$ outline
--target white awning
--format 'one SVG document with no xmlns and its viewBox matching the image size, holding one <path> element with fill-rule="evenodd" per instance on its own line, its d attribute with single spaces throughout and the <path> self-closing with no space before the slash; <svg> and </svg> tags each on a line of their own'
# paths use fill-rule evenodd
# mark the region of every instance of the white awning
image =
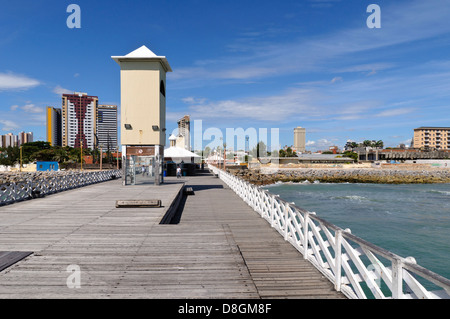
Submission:
<svg viewBox="0 0 450 319">
<path fill-rule="evenodd" d="M 199 158 L 202 157 L 198 155 L 183 148 L 173 146 L 164 150 L 164 157 L 167 158 Z"/>
</svg>

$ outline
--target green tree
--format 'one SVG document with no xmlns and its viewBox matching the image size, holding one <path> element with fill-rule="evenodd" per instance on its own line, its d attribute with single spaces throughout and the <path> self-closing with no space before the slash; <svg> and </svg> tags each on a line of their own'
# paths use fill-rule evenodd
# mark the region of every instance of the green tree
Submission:
<svg viewBox="0 0 450 319">
<path fill-rule="evenodd" d="M 44 149 L 33 153 L 30 158 L 34 161 L 53 161 L 56 154 L 56 153 L 55 149 L 51 148 L 52 149 Z"/>
<path fill-rule="evenodd" d="M 67 151 L 66 150 L 66 149 L 59 147 L 55 147 L 54 152 L 53 160 L 58 162 L 60 163 L 64 163 L 68 161 L 69 160 L 69 156 Z"/>
<path fill-rule="evenodd" d="M 9 146 L 9 147 L 3 149 L 2 153 L 0 157 L 0 165 L 13 165 L 20 162 L 20 151 L 19 147 L 13 147 Z"/>
<path fill-rule="evenodd" d="M 286 150 L 282 149 L 278 152 L 280 158 L 281 157 L 296 157 L 297 155 L 298 154 L 294 151 L 293 151 L 291 147 L 287 147 Z"/>
<path fill-rule="evenodd" d="M 343 157 L 347 157 L 351 158 L 357 162 L 358 160 L 358 154 L 356 152 L 350 151 L 346 151 L 343 153 Z"/>
<path fill-rule="evenodd" d="M 267 147 L 263 141 L 261 141 L 257 143 L 257 144 L 252 150 L 250 153 L 253 157 L 265 157 L 269 155 L 267 151 Z"/>
<path fill-rule="evenodd" d="M 381 148 L 382 149 L 384 145 L 383 141 L 382 140 L 378 140 L 377 143 L 376 141 L 374 146 L 377 148 Z"/>
<path fill-rule="evenodd" d="M 47 150 L 52 148 L 51 144 L 49 142 L 39 141 L 34 141 L 36 142 L 32 142 L 26 143 L 21 146 L 22 148 L 22 161 L 23 163 L 27 163 L 35 161 L 35 157 L 37 156 L 33 155 L 38 152 L 43 150 Z"/>
</svg>

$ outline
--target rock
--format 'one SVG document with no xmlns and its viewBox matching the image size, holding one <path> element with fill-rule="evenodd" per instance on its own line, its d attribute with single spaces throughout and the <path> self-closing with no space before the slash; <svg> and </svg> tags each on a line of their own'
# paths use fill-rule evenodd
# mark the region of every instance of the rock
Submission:
<svg viewBox="0 0 450 319">
<path fill-rule="evenodd" d="M 407 170 L 385 169 L 326 169 L 315 169 L 294 168 L 290 169 L 285 169 L 277 171 L 273 170 L 266 173 L 262 170 L 248 170 L 239 172 L 238 176 L 256 185 L 264 185 L 276 183 L 277 181 L 286 182 L 301 182 L 305 180 L 312 182 L 316 181 L 338 183 L 348 182 L 353 183 L 377 183 L 400 184 L 407 184 L 414 183 L 418 184 L 431 183 L 450 183 L 450 170 L 446 169 L 429 171 L 425 170 Z"/>
</svg>

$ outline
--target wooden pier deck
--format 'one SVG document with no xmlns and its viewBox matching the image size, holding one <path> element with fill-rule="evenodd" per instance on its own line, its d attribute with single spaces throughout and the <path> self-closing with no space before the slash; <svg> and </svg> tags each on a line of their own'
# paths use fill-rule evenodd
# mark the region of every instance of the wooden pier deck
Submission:
<svg viewBox="0 0 450 319">
<path fill-rule="evenodd" d="M 167 183 L 160 186 L 122 186 L 120 180 L 106 182 L 60 193 L 41 198 L 0 207 L 0 252 L 34 252 L 27 257 L 0 272 L 0 298 L 171 298 L 346 298 L 343 294 L 334 291 L 332 284 L 273 229 L 224 184 L 208 172 L 201 175 L 179 179 L 167 178 Z M 158 224 L 184 184 L 193 187 L 194 194 L 187 197 L 180 205 L 184 207 L 179 224 Z M 139 199 L 160 199 L 163 203 L 161 208 L 115 208 L 115 200 L 134 200 Z M 69 265 L 77 265 L 80 270 L 80 288 L 68 288 L 66 279 L 72 274 L 66 270 Z"/>
</svg>

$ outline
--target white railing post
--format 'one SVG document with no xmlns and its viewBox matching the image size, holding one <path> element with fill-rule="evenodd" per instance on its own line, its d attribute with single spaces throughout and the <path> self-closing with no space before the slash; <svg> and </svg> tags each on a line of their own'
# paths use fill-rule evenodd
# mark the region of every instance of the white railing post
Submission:
<svg viewBox="0 0 450 319">
<path fill-rule="evenodd" d="M 275 221 L 276 212 L 278 208 L 277 207 L 276 201 L 274 198 L 274 204 L 275 204 L 272 210 L 271 211 L 270 221 L 271 227 L 274 227 Z"/>
<path fill-rule="evenodd" d="M 304 256 L 304 259 L 308 259 L 308 231 L 309 233 L 308 227 L 309 221 L 310 219 L 309 214 L 307 211 L 304 215 L 303 235 Z"/>
<path fill-rule="evenodd" d="M 402 262 L 400 259 L 396 258 L 392 261 L 392 298 L 395 299 L 403 299 L 403 277 Z"/>
<path fill-rule="evenodd" d="M 284 218 L 284 237 L 285 241 L 287 241 L 289 236 L 289 222 L 288 224 L 289 216 L 289 207 L 290 207 L 288 203 L 285 203 L 284 207 L 285 211 Z"/>
<path fill-rule="evenodd" d="M 338 291 L 342 290 L 341 289 L 341 281 L 342 277 L 341 273 L 342 269 L 342 232 L 341 230 L 337 230 L 335 234 L 335 267 L 334 271 L 335 275 L 335 289 Z"/>
</svg>

